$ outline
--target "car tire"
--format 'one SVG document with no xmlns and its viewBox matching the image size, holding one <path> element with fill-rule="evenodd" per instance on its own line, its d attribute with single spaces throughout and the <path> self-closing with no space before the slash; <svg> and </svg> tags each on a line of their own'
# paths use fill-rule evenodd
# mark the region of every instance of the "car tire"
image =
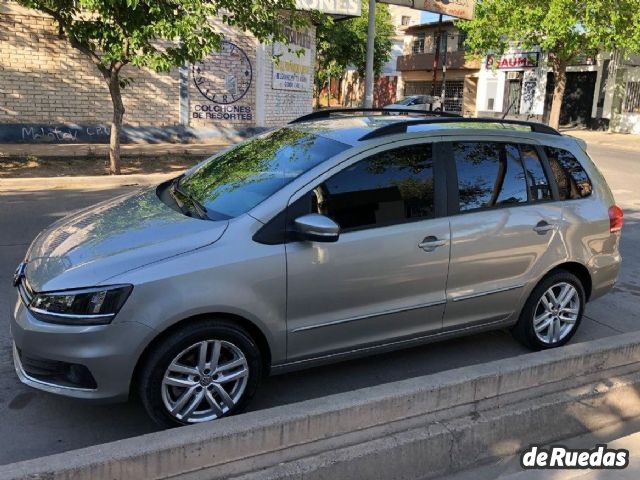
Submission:
<svg viewBox="0 0 640 480">
<path fill-rule="evenodd" d="M 524 345 L 533 350 L 540 350 L 558 347 L 567 343 L 577 331 L 582 320 L 586 299 L 585 291 L 581 281 L 573 274 L 565 270 L 556 270 L 548 275 L 533 289 L 520 314 L 518 321 L 512 330 L 513 336 Z M 553 299 L 557 300 L 554 305 Z"/>
<path fill-rule="evenodd" d="M 205 422 L 232 415 L 243 411 L 254 394 L 262 377 L 263 367 L 259 348 L 248 332 L 234 323 L 223 319 L 210 319 L 186 324 L 161 340 L 147 356 L 142 367 L 138 383 L 138 393 L 144 407 L 151 418 L 161 427 L 166 428 Z"/>
</svg>

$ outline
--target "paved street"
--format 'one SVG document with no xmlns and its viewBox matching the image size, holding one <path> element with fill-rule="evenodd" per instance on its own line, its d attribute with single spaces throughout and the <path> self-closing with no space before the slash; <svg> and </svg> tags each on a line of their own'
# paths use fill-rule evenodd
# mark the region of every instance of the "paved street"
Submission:
<svg viewBox="0 0 640 480">
<path fill-rule="evenodd" d="M 8 323 L 3 320 L 0 325 L 0 460 L 2 464 L 109 441 L 151 431 L 154 427 L 136 402 L 120 405 L 93 405 L 34 391 L 20 384 L 13 371 Z M 350 362 L 272 378 L 263 385 L 251 407 L 260 409 L 462 366 L 526 353 L 525 349 L 515 342 L 506 331 L 498 331 L 367 359 Z M 608 180 L 620 205 L 625 209 L 626 223 L 622 241 L 623 267 L 619 282 L 614 292 L 588 306 L 586 318 L 574 341 L 579 342 L 640 328 L 640 252 L 637 247 L 640 243 L 640 154 L 629 148 L 618 148 L 607 145 L 593 145 L 589 150 Z M 9 284 L 13 270 L 36 233 L 56 219 L 74 210 L 135 187 L 122 187 L 103 190 L 84 190 L 77 188 L 60 190 L 4 191 L 0 182 L 0 317 L 7 319 L 16 295 Z"/>
</svg>

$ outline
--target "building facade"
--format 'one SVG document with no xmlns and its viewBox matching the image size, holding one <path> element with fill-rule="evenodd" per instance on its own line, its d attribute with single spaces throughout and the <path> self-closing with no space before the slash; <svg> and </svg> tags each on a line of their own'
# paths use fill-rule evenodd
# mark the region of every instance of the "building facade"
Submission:
<svg viewBox="0 0 640 480">
<path fill-rule="evenodd" d="M 592 116 L 595 120 L 597 128 L 609 128 L 615 132 L 640 134 L 640 55 L 625 58 L 615 51 L 614 53 L 601 53 L 598 57 L 598 66 L 595 90 L 596 94 L 592 108 Z"/>
<path fill-rule="evenodd" d="M 123 90 L 126 140 L 158 135 L 186 139 L 239 133 L 282 124 L 312 109 L 313 81 L 315 61 L 315 28 L 311 26 L 300 31 L 288 30 L 289 44 L 262 44 L 250 33 L 236 30 L 220 22 L 215 22 L 224 36 L 220 51 L 214 52 L 199 62 L 164 73 L 130 67 L 123 68 L 122 75 L 131 79 L 131 83 Z M 112 111 L 108 89 L 98 70 L 89 59 L 58 36 L 56 25 L 51 17 L 5 0 L 0 1 L 0 142 L 99 142 L 108 140 Z M 299 0 L 316 8 L 324 7 L 348 15 L 360 15 L 360 0 L 337 0 L 316 5 L 312 0 Z M 277 64 L 273 60 L 273 55 L 281 55 Z"/>
<path fill-rule="evenodd" d="M 489 54 L 483 59 L 479 75 L 477 102 L 477 116 L 502 117 L 547 122 L 550 112 L 553 94 L 554 78 L 545 53 L 536 48 L 526 49 L 513 48 L 502 55 Z M 585 56 L 567 68 L 567 81 L 560 121 L 560 125 L 584 126 L 589 127 L 593 126 L 592 107 L 595 96 L 597 75 L 599 64 L 595 56 Z"/>
<path fill-rule="evenodd" d="M 456 27 L 454 21 L 444 21 L 440 25 L 437 21 L 408 27 L 405 32 L 403 55 L 397 58 L 397 69 L 400 73 L 398 89 L 402 96 L 422 94 L 441 96 L 444 77 L 445 101 L 445 110 L 470 116 L 476 115 L 476 98 L 480 64 L 477 60 L 465 60 L 464 33 Z M 434 64 L 438 32 L 440 32 L 440 43 L 438 65 L 436 72 L 435 88 L 433 88 Z"/>
</svg>

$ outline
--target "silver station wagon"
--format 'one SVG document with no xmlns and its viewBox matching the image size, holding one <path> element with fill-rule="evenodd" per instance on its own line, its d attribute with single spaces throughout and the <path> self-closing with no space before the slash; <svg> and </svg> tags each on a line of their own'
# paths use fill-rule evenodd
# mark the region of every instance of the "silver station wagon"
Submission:
<svg viewBox="0 0 640 480">
<path fill-rule="evenodd" d="M 300 118 L 285 127 L 256 136 L 202 162 L 169 182 L 107 201 L 58 221 L 36 238 L 16 272 L 14 282 L 19 294 L 11 323 L 16 371 L 23 383 L 52 393 L 95 400 L 123 400 L 136 393 L 152 418 L 163 427 L 209 421 L 241 411 L 255 393 L 262 376 L 487 330 L 509 327 L 517 339 L 533 349 L 555 348 L 569 341 L 579 327 L 586 302 L 603 295 L 613 287 L 620 269 L 619 238 L 624 218 L 605 181 L 587 155 L 584 144 L 542 124 L 492 119 L 471 119 L 441 115 L 389 115 L 373 111 L 319 111 Z"/>
</svg>

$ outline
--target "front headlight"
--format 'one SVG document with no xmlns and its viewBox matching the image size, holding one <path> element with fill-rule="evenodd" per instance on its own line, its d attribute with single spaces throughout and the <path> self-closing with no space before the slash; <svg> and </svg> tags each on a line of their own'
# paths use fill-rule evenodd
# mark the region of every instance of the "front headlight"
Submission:
<svg viewBox="0 0 640 480">
<path fill-rule="evenodd" d="M 131 284 L 110 286 L 52 292 L 39 293 L 35 295 L 29 305 L 30 312 L 38 319 L 46 322 L 71 325 L 101 325 L 110 323 L 127 299 L 133 288 Z"/>
</svg>

